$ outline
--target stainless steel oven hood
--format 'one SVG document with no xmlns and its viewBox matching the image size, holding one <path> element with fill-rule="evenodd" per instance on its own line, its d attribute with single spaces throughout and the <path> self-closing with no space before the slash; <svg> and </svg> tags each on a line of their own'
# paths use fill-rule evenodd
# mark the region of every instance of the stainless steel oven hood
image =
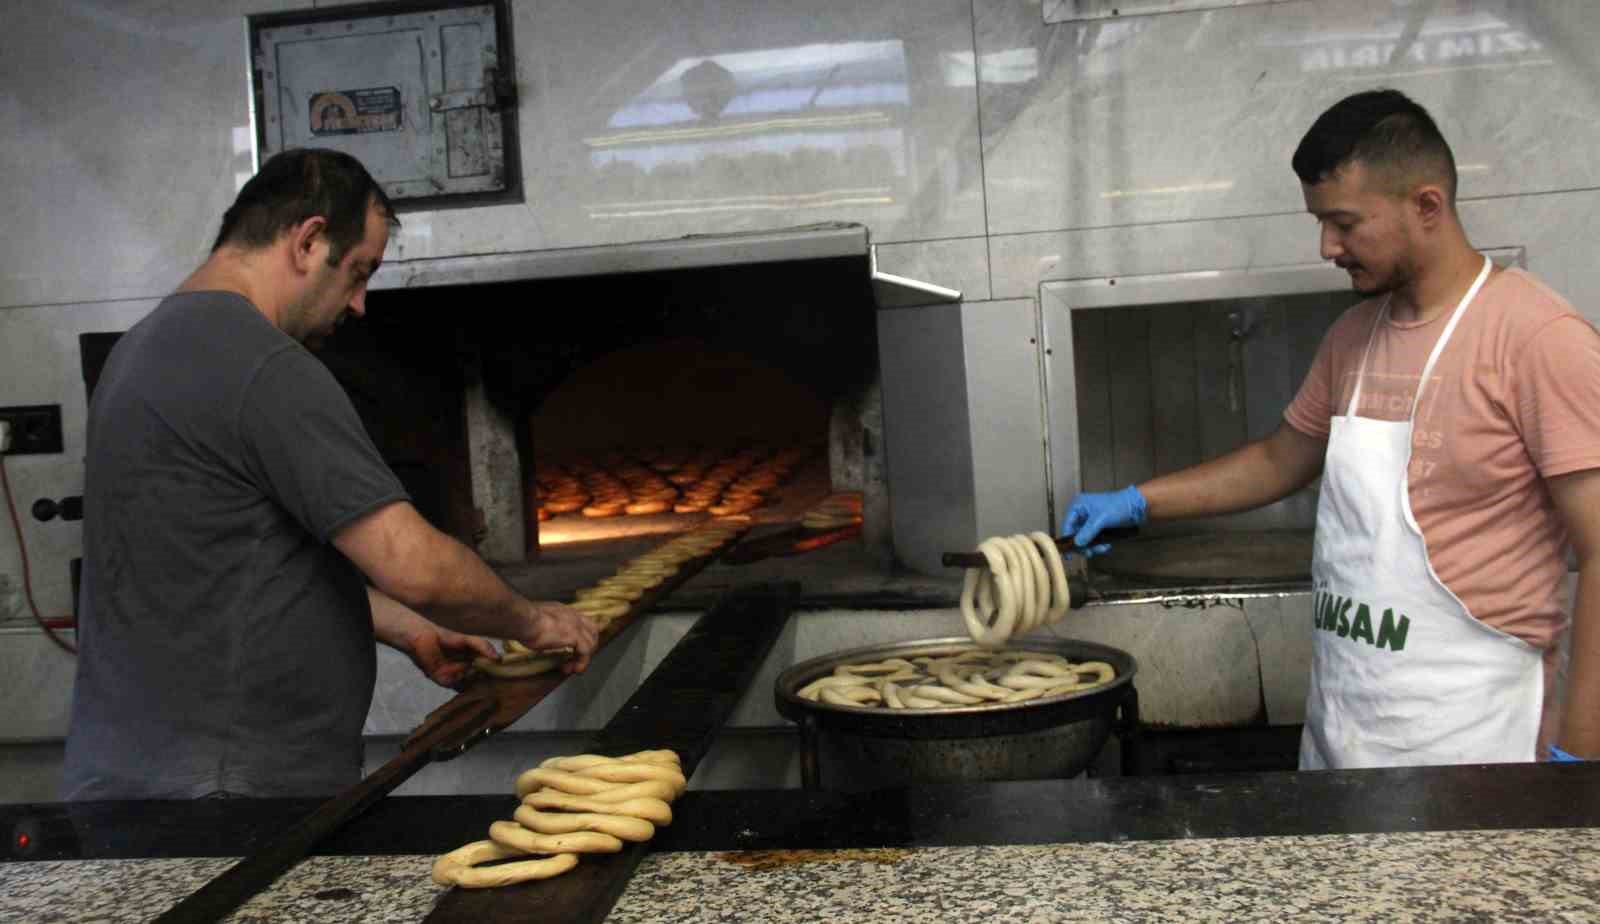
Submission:
<svg viewBox="0 0 1600 924">
<path fill-rule="evenodd" d="M 625 244 L 384 262 L 368 287 L 373 290 L 491 283 L 724 266 L 869 255 L 868 228 L 853 223 L 824 223 L 774 231 L 713 235 L 697 235 L 674 239 Z"/>
</svg>

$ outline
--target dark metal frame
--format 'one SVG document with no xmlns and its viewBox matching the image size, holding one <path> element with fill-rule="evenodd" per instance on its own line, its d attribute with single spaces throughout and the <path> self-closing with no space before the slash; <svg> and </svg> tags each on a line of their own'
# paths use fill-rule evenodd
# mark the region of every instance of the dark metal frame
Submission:
<svg viewBox="0 0 1600 924">
<path fill-rule="evenodd" d="M 264 82 L 256 60 L 259 52 L 258 33 L 264 29 L 386 15 L 395 15 L 483 6 L 494 7 L 498 72 L 509 95 L 499 112 L 501 116 L 504 188 L 498 191 L 464 193 L 408 198 L 392 202 L 397 212 L 449 209 L 524 202 L 518 123 L 518 98 L 515 85 L 516 61 L 510 4 L 513 0 L 387 0 L 329 7 L 250 15 L 246 17 L 246 36 L 254 137 L 257 154 L 266 146 L 265 126 L 260 116 L 264 103 Z"/>
</svg>

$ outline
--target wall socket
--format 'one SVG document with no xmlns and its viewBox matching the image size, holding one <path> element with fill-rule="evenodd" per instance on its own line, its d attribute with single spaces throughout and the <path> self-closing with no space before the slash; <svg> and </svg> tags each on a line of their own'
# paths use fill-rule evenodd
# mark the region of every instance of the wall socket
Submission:
<svg viewBox="0 0 1600 924">
<path fill-rule="evenodd" d="M 11 446 L 6 455 L 33 454 L 56 454 L 64 451 L 60 404 L 49 405 L 0 407 L 0 419 L 11 423 Z"/>
</svg>

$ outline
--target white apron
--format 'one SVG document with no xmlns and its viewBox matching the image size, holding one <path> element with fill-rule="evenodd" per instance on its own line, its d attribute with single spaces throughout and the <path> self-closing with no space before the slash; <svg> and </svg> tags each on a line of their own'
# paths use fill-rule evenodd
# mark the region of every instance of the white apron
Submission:
<svg viewBox="0 0 1600 924">
<path fill-rule="evenodd" d="M 1423 390 L 1446 343 L 1489 274 L 1491 264 L 1486 258 L 1484 268 L 1454 311 L 1423 369 L 1409 419 L 1391 422 L 1359 417 L 1361 381 L 1379 325 L 1389 316 L 1387 304 L 1377 313 L 1346 415 L 1332 417 L 1317 517 L 1313 563 L 1313 663 L 1299 763 L 1302 770 L 1534 760 L 1543 696 L 1542 657 L 1535 647 L 1476 620 L 1435 574 L 1409 502 L 1408 475 L 1414 418 Z"/>
</svg>

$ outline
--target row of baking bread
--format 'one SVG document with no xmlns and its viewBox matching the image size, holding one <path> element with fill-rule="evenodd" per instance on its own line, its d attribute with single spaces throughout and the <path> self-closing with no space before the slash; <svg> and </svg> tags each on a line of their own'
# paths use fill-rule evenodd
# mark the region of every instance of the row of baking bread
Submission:
<svg viewBox="0 0 1600 924">
<path fill-rule="evenodd" d="M 787 481 L 810 454 L 808 450 L 790 447 L 764 459 L 758 454 L 736 457 L 706 470 L 697 481 L 685 486 L 682 498 L 673 508 L 675 512 L 686 513 L 706 511 L 718 516 L 748 513 L 765 504 L 770 494 Z"/>
<path fill-rule="evenodd" d="M 839 492 L 830 495 L 802 515 L 801 526 L 811 529 L 835 529 L 863 523 L 863 501 L 861 492 Z"/>
<path fill-rule="evenodd" d="M 647 592 L 675 576 L 685 562 L 713 553 L 748 527 L 748 519 L 741 517 L 713 519 L 696 529 L 678 536 L 635 558 L 621 564 L 614 574 L 574 593 L 572 605 L 602 628 L 628 611 L 632 604 Z"/>
<path fill-rule="evenodd" d="M 680 535 L 621 565 L 613 575 L 576 592 L 570 605 L 579 610 L 601 630 L 627 613 L 631 606 L 648 591 L 670 579 L 690 560 L 712 554 L 745 529 L 748 523 L 741 518 L 713 520 L 689 532 Z M 514 639 L 503 642 L 503 653 L 498 661 L 482 657 L 474 659 L 474 667 L 487 675 L 503 678 L 528 677 L 556 669 L 570 652 L 535 652 Z"/>
<path fill-rule="evenodd" d="M 619 757 L 584 755 L 552 758 L 518 776 L 515 788 L 521 803 L 510 820 L 491 823 L 487 839 L 469 843 L 438 858 L 432 868 L 432 878 L 437 884 L 469 888 L 497 887 L 557 876 L 577 866 L 581 854 L 621 852 L 625 842 L 646 842 L 654 835 L 657 826 L 671 824 L 671 803 L 686 789 L 679 756 L 671 750 L 652 750 Z"/>
</svg>

